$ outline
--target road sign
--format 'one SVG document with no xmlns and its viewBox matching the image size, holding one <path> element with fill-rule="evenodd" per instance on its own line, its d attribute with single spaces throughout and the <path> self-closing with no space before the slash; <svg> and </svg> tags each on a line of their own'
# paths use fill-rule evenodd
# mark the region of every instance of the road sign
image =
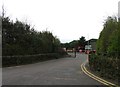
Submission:
<svg viewBox="0 0 120 87">
<path fill-rule="evenodd" d="M 85 45 L 85 50 L 91 50 L 92 48 L 92 46 L 90 45 Z"/>
</svg>

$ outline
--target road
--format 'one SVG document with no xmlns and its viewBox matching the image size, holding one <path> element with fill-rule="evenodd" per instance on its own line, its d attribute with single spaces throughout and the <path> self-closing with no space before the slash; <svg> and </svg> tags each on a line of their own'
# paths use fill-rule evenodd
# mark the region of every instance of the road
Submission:
<svg viewBox="0 0 120 87">
<path fill-rule="evenodd" d="M 81 70 L 80 65 L 87 59 L 87 55 L 83 54 L 77 54 L 77 56 L 76 58 L 72 57 L 58 59 L 52 60 L 47 61 L 33 64 L 25 65 L 20 66 L 16 67 L 3 68 L 2 73 L 3 71 L 2 76 L 3 76 L 2 81 L 3 85 L 102 85 L 102 84 L 93 79 L 89 77 Z"/>
</svg>

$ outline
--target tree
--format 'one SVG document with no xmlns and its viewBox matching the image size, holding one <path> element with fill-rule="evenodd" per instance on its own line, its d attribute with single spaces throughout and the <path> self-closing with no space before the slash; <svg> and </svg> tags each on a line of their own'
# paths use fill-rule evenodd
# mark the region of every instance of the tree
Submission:
<svg viewBox="0 0 120 87">
<path fill-rule="evenodd" d="M 86 42 L 85 36 L 84 38 L 83 36 L 78 40 L 78 44 L 80 47 L 80 49 L 84 50 Z"/>
<path fill-rule="evenodd" d="M 107 50 L 110 43 L 110 38 L 114 31 L 116 31 L 117 27 L 117 18 L 116 17 L 112 18 L 113 17 L 108 17 L 105 23 L 104 22 L 104 27 L 100 34 L 99 38 L 97 42 L 97 53 L 102 54 L 104 54 L 108 52 Z"/>
<path fill-rule="evenodd" d="M 31 26 L 29 24 L 22 22 L 18 20 L 16 20 L 14 24 L 9 18 L 10 17 L 3 17 L 2 20 L 2 24 L 3 22 L 2 26 L 3 30 L 2 31 L 2 40 L 3 38 L 2 42 L 3 50 L 2 48 L 3 56 L 21 55 L 35 54 L 46 53 L 53 53 L 57 51 L 60 43 L 59 39 L 54 36 L 53 35 L 51 32 L 47 31 L 39 32 L 34 30 L 34 28 L 31 28 Z"/>
<path fill-rule="evenodd" d="M 119 51 L 120 53 L 120 45 L 119 47 L 120 41 L 120 21 L 117 22 L 117 27 L 115 31 L 111 34 L 109 41 L 110 42 L 108 47 L 107 51 L 109 55 L 110 56 L 119 57 L 120 56 Z"/>
</svg>

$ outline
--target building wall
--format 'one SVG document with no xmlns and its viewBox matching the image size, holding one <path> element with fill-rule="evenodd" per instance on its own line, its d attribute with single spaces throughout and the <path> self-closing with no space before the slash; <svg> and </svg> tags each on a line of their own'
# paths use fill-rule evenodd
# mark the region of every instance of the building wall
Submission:
<svg viewBox="0 0 120 87">
<path fill-rule="evenodd" d="M 92 47 L 92 50 L 96 50 L 96 42 L 92 42 L 90 43 Z"/>
</svg>

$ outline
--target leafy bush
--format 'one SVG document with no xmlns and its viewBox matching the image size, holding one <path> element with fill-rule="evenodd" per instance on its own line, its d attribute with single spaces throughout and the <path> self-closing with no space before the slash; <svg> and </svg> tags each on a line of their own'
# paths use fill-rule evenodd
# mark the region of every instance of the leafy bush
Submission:
<svg viewBox="0 0 120 87">
<path fill-rule="evenodd" d="M 32 27 L 28 24 L 24 22 L 17 20 L 14 22 L 8 17 L 2 16 L 2 57 L 2 63 L 3 67 L 8 66 L 12 66 L 16 65 L 27 64 L 41 61 L 53 59 L 58 58 L 61 56 L 66 55 L 66 52 L 62 50 L 60 50 L 61 48 L 60 44 L 60 40 L 50 32 L 48 31 L 43 31 L 41 32 L 35 31 L 33 27 L 31 28 Z"/>
<path fill-rule="evenodd" d="M 119 82 L 118 84 L 120 84 L 120 52 L 119 54 L 120 50 L 120 20 L 117 20 L 117 17 L 108 17 L 104 24 L 103 30 L 101 32 L 98 40 L 97 41 L 97 54 L 95 55 L 93 54 L 89 55 L 89 61 L 90 69 L 96 71 L 100 73 L 100 75 L 108 78 L 113 79 Z"/>
<path fill-rule="evenodd" d="M 108 17 L 104 24 L 103 30 L 101 32 L 98 40 L 97 41 L 97 53 L 102 55 L 107 54 L 109 56 L 114 57 L 118 57 L 116 56 L 120 55 L 118 52 L 120 52 L 120 44 L 119 46 L 120 42 L 120 21 L 117 21 L 117 17 Z"/>
<path fill-rule="evenodd" d="M 59 54 L 55 53 L 47 53 L 49 54 L 44 54 L 30 55 L 16 56 L 3 56 L 2 61 L 2 65 L 3 67 L 12 66 L 26 64 L 38 62 L 48 60 L 59 58 Z"/>
<path fill-rule="evenodd" d="M 31 28 L 31 26 L 29 24 L 22 22 L 18 20 L 17 20 L 14 22 L 9 19 L 9 17 L 2 17 L 2 55 L 5 56 L 23 55 L 33 55 L 43 53 L 55 53 L 57 52 L 59 47 L 60 47 L 60 40 L 50 32 L 49 31 L 45 31 L 39 32 L 34 30 L 34 28 Z"/>
<path fill-rule="evenodd" d="M 120 70 L 120 58 L 114 58 L 98 55 L 94 54 L 90 54 L 92 55 L 89 55 L 89 65 L 91 70 L 95 71 L 100 73 L 100 75 L 110 79 L 112 79 L 120 81 L 120 72 L 119 74 Z"/>
</svg>

